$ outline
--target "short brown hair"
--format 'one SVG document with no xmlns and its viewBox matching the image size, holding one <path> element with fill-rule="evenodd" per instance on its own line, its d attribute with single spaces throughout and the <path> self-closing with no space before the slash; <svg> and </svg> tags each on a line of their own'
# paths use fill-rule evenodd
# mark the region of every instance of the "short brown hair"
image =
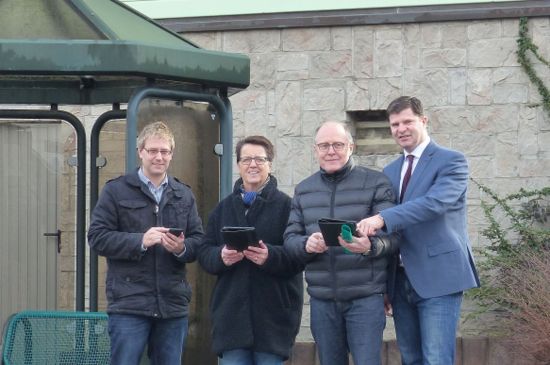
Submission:
<svg viewBox="0 0 550 365">
<path fill-rule="evenodd" d="M 405 110 L 410 108 L 415 115 L 420 116 L 424 116 L 423 106 L 421 102 L 418 98 L 410 96 L 402 96 L 393 100 L 388 106 L 386 112 L 388 117 L 393 114 L 397 114 Z"/>
<path fill-rule="evenodd" d="M 257 135 L 249 136 L 242 139 L 237 143 L 235 149 L 237 161 L 238 163 L 240 160 L 242 147 L 246 144 L 250 144 L 262 146 L 265 149 L 268 161 L 273 161 L 275 153 L 273 144 L 270 140 L 263 136 Z"/>
<path fill-rule="evenodd" d="M 154 136 L 164 139 L 168 141 L 170 145 L 170 149 L 173 150 L 175 145 L 174 135 L 168 127 L 165 122 L 161 121 L 156 121 L 145 126 L 140 133 L 137 139 L 137 145 L 140 150 L 144 148 L 147 139 Z"/>
</svg>

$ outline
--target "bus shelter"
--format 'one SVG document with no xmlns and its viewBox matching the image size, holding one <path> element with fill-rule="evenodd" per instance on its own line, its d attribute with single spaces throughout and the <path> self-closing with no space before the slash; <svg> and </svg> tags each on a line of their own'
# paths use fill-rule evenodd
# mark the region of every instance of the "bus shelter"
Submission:
<svg viewBox="0 0 550 365">
<path fill-rule="evenodd" d="M 247 87 L 249 83 L 250 63 L 247 56 L 202 49 L 116 0 L 46 0 L 24 1 L 0 1 L 0 131 L 0 182 L 3 187 L 0 199 L 0 251 L 0 321 L 4 322 L 11 313 L 27 309 L 57 309 L 101 311 L 105 307 L 104 286 L 105 262 L 91 251 L 87 258 L 86 231 L 88 219 L 102 185 L 109 179 L 137 167 L 136 138 L 141 126 L 152 120 L 165 120 L 176 135 L 176 149 L 169 173 L 192 186 L 203 221 L 219 199 L 231 191 L 232 171 L 232 117 L 229 96 Z M 195 268 L 189 274 L 194 293 L 186 363 L 215 363 L 215 358 L 208 357 L 207 302 L 214 279 Z"/>
</svg>

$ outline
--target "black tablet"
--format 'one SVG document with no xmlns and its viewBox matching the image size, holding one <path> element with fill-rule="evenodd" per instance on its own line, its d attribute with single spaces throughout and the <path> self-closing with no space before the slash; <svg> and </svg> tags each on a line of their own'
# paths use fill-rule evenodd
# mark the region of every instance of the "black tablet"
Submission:
<svg viewBox="0 0 550 365">
<path fill-rule="evenodd" d="M 228 248 L 240 251 L 246 250 L 248 246 L 259 246 L 259 241 L 256 235 L 255 227 L 229 227 L 225 226 L 227 227 L 223 227 L 221 231 L 223 236 L 224 242 L 228 247 Z"/>
<path fill-rule="evenodd" d="M 344 223 L 349 226 L 352 232 L 355 236 L 356 228 L 356 222 L 352 221 L 343 220 L 330 218 L 322 218 L 317 221 L 319 226 L 325 242 L 327 246 L 340 246 L 338 239 L 341 233 L 341 228 Z"/>
</svg>

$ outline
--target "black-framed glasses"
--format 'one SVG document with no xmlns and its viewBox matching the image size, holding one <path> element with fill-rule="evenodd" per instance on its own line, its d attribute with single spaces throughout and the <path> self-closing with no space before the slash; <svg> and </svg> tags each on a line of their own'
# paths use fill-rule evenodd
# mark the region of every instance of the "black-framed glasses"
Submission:
<svg viewBox="0 0 550 365">
<path fill-rule="evenodd" d="M 172 152 L 171 150 L 161 149 L 152 148 L 148 149 L 147 148 L 143 148 L 149 155 L 150 157 L 154 157 L 158 155 L 160 153 L 162 157 L 166 157 L 172 154 Z"/>
<path fill-rule="evenodd" d="M 332 147 L 334 151 L 339 152 L 343 151 L 345 148 L 347 144 L 342 142 L 337 142 L 333 143 L 322 143 L 316 144 L 316 148 L 317 147 L 319 151 L 324 153 L 329 151 L 330 147 Z"/>
<path fill-rule="evenodd" d="M 257 165 L 263 165 L 270 160 L 266 157 L 258 156 L 254 157 L 241 157 L 239 161 L 241 164 L 246 165 L 250 165 L 252 162 L 253 160 L 256 164 Z"/>
</svg>

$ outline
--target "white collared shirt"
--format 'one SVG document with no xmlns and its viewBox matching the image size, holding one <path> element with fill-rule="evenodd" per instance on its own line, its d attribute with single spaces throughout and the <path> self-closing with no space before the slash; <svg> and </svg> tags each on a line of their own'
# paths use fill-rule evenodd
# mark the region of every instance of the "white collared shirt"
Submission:
<svg viewBox="0 0 550 365">
<path fill-rule="evenodd" d="M 401 189 L 403 181 L 404 176 L 408 167 L 407 158 L 408 155 L 414 155 L 412 170 L 411 176 L 414 171 L 415 168 L 418 163 L 419 159 L 424 151 L 431 140 L 429 136 L 428 136 L 425 141 L 424 141 L 420 144 L 410 153 L 406 151 L 404 151 L 404 161 L 402 165 L 400 183 L 400 188 L 399 192 L 401 193 Z"/>
</svg>

